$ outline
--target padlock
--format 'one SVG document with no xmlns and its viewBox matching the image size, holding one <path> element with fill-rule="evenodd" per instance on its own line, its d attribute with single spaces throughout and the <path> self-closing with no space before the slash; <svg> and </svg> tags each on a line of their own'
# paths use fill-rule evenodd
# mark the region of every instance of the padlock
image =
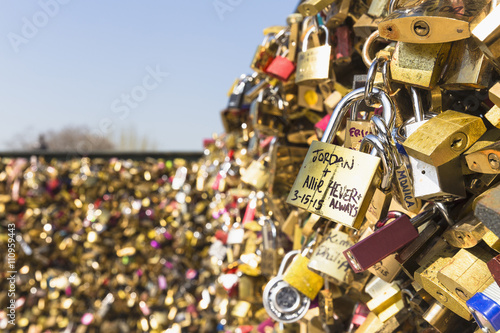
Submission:
<svg viewBox="0 0 500 333">
<path fill-rule="evenodd" d="M 351 13 L 349 11 L 351 3 L 351 0 L 339 0 L 335 1 L 326 7 L 323 11 L 325 15 L 325 25 L 330 29 L 336 29 L 340 27 Z"/>
<path fill-rule="evenodd" d="M 278 50 L 279 45 L 276 41 L 276 36 L 272 33 L 268 33 L 265 37 L 261 45 L 258 46 L 251 63 L 249 67 L 259 73 L 265 72 L 268 67 L 272 62 Z"/>
<path fill-rule="evenodd" d="M 382 18 L 374 18 L 366 14 L 363 14 L 355 23 L 353 27 L 354 34 L 358 37 L 363 38 L 368 38 L 374 31 L 378 30 L 378 24 L 381 22 Z"/>
<path fill-rule="evenodd" d="M 346 122 L 346 135 L 344 143 L 344 147 L 359 150 L 360 145 L 362 140 L 366 135 L 371 133 L 371 125 L 369 119 L 363 120 L 358 120 L 358 110 L 361 102 L 362 101 L 358 102 L 352 107 L 350 116 Z M 367 117 L 369 117 L 369 112 L 365 112 Z"/>
<path fill-rule="evenodd" d="M 491 63 L 479 48 L 474 39 L 469 38 L 464 40 L 453 42 L 450 53 L 456 55 L 449 59 L 443 81 L 440 85 L 443 89 L 451 90 L 466 89 L 484 89 L 488 88 L 493 68 Z"/>
<path fill-rule="evenodd" d="M 281 323 L 292 323 L 297 321 L 304 317 L 310 307 L 311 299 L 307 297 L 283 280 L 283 273 L 290 260 L 295 256 L 300 254 L 300 250 L 288 252 L 282 260 L 277 276 L 269 281 L 263 291 L 263 304 L 266 311 L 271 318 Z"/>
<path fill-rule="evenodd" d="M 409 155 L 426 163 L 438 166 L 445 164 L 458 156 L 471 146 L 486 132 L 486 128 L 481 118 L 449 110 L 429 120 L 421 126 L 406 139 L 403 145 Z"/>
<path fill-rule="evenodd" d="M 355 101 L 364 97 L 364 89 L 360 88 L 348 94 L 337 106 L 331 118 L 321 142 L 313 141 L 292 189 L 287 199 L 288 203 L 347 226 L 358 229 L 362 222 L 378 179 L 376 175 L 380 158 L 341 147 L 328 144 L 325 142 L 331 142 L 349 106 Z M 374 92 L 384 107 L 384 119 L 392 126 L 394 116 L 391 102 L 385 93 L 374 87 Z M 353 179 L 351 174 L 362 175 L 364 179 Z"/>
<path fill-rule="evenodd" d="M 239 223 L 235 222 L 232 226 L 228 233 L 226 244 L 231 245 L 239 244 L 243 244 L 244 236 L 245 232 L 242 225 Z"/>
<path fill-rule="evenodd" d="M 489 1 L 485 0 L 475 1 L 473 0 L 461 1 L 461 2 L 455 6 L 446 1 L 418 2 L 406 3 L 403 8 L 396 9 L 383 20 L 379 25 L 380 35 L 384 38 L 403 42 L 428 44 L 431 43 L 444 43 L 469 38 L 471 34 L 469 26 L 471 21 L 489 9 L 488 5 Z"/>
<path fill-rule="evenodd" d="M 500 236 L 500 226 L 498 222 L 500 218 L 500 186 L 497 185 L 489 190 L 480 195 L 474 205 L 474 214 L 488 229 L 494 233 L 497 237 Z"/>
<path fill-rule="evenodd" d="M 382 17 L 386 13 L 389 1 L 387 0 L 375 0 L 377 1 L 372 1 L 369 8 L 368 9 L 367 14 L 371 16 L 372 17 Z"/>
<path fill-rule="evenodd" d="M 230 109 L 240 109 L 245 108 L 245 94 L 253 88 L 257 81 L 259 81 L 258 77 L 258 73 L 253 73 L 255 74 L 249 75 L 242 74 L 238 83 L 234 87 L 229 97 L 227 108 Z"/>
<path fill-rule="evenodd" d="M 420 268 L 421 259 L 423 258 L 433 251 L 439 244 L 443 245 L 444 241 L 440 236 L 445 230 L 443 223 L 429 223 L 419 228 L 419 234 L 417 238 L 398 252 L 395 258 L 401 265 L 403 271 L 409 278 L 414 279 L 414 274 L 416 270 Z"/>
<path fill-rule="evenodd" d="M 462 249 L 453 256 L 453 260 L 446 266 L 440 269 L 437 274 L 438 281 L 444 285 L 446 289 L 460 298 L 465 301 L 472 297 L 477 292 L 481 292 L 494 281 L 486 263 L 494 257 L 489 251 L 478 246 L 470 249 Z"/>
<path fill-rule="evenodd" d="M 335 35 L 336 42 L 335 55 L 335 63 L 338 65 L 346 65 L 351 63 L 351 55 L 353 52 L 351 42 L 351 31 L 349 27 L 345 25 L 336 28 Z"/>
<path fill-rule="evenodd" d="M 353 245 L 348 234 L 340 230 L 341 224 L 334 228 L 331 228 L 325 232 L 326 234 L 315 249 L 312 255 L 307 267 L 311 270 L 319 274 L 323 274 L 326 279 L 331 278 L 337 285 L 348 284 L 352 279 L 352 272 L 348 266 L 347 262 L 341 253 L 347 248 Z"/>
<path fill-rule="evenodd" d="M 303 20 L 303 16 L 299 14 L 292 14 L 287 18 L 287 22 L 290 27 L 290 33 L 288 39 L 288 45 L 287 54 L 280 55 L 278 54 L 266 70 L 266 73 L 282 81 L 288 81 L 291 76 L 295 71 L 296 67 L 295 61 L 298 42 L 299 36 L 299 25 Z"/>
<path fill-rule="evenodd" d="M 283 116 L 284 112 L 284 105 L 281 97 L 274 89 L 264 89 L 259 94 L 258 98 L 251 103 L 248 120 L 252 125 L 253 129 L 258 131 L 259 133 L 270 136 L 284 136 L 285 121 Z"/>
<path fill-rule="evenodd" d="M 391 186 L 392 184 L 394 173 L 394 162 L 391 156 L 389 156 L 390 152 L 386 142 L 382 143 L 377 136 L 368 133 L 362 140 L 360 147 L 360 152 L 366 152 L 366 148 L 371 144 L 377 152 L 382 161 L 383 170 L 382 173 L 383 175 L 379 185 L 377 187 L 367 210 L 366 215 L 367 220 L 373 222 L 377 221 L 384 216 L 388 209 L 392 198 Z M 376 115 L 374 118 L 379 119 Z"/>
<path fill-rule="evenodd" d="M 497 143 L 500 139 L 500 130 L 494 128 L 487 131 L 484 135 L 479 138 L 477 142 L 473 145 L 464 153 L 467 166 L 472 171 L 487 174 L 500 174 L 500 163 L 496 163 L 498 158 L 500 161 L 500 155 Z"/>
<path fill-rule="evenodd" d="M 437 215 L 437 211 L 432 207 L 410 220 L 406 215 L 395 212 L 390 212 L 385 220 L 380 222 L 376 227 L 380 227 L 374 233 L 361 240 L 351 247 L 343 252 L 351 267 L 356 273 L 361 272 L 366 270 L 384 258 L 400 249 L 418 237 L 418 232 L 417 228 Z M 393 222 L 387 223 L 390 219 L 395 219 Z"/>
<path fill-rule="evenodd" d="M 488 286 L 488 287 L 472 296 L 466 303 L 476 322 L 482 330 L 484 332 L 497 332 L 500 328 L 500 288 L 495 281 Z"/>
<path fill-rule="evenodd" d="M 323 111 L 323 104 L 324 100 L 317 86 L 310 86 L 298 85 L 298 99 L 297 104 L 302 107 L 321 112 Z"/>
<path fill-rule="evenodd" d="M 500 106 L 500 82 L 497 82 L 490 88 L 488 92 L 488 96 L 491 102 L 493 102 L 496 106 Z"/>
<path fill-rule="evenodd" d="M 287 81 L 294 72 L 295 72 L 296 66 L 294 62 L 287 57 L 289 52 L 287 49 L 285 54 L 280 52 L 282 51 L 278 51 L 278 53 L 266 70 L 267 74 L 282 81 Z"/>
<path fill-rule="evenodd" d="M 435 329 L 439 332 L 444 333 L 451 333 L 468 331 L 472 332 L 471 322 L 469 322 L 456 314 L 438 301 L 434 300 L 430 305 L 426 312 L 421 317 Z"/>
<path fill-rule="evenodd" d="M 278 268 L 278 264 L 280 261 L 280 257 L 278 251 L 278 232 L 274 222 L 267 216 L 262 216 L 259 220 L 259 222 L 262 226 L 262 246 L 260 267 L 263 276 L 274 276 L 277 272 Z"/>
<path fill-rule="evenodd" d="M 389 154 L 389 158 L 393 161 L 394 166 L 393 189 L 394 199 L 402 206 L 404 210 L 414 213 L 418 213 L 422 206 L 421 200 L 415 198 L 414 181 L 410 171 L 408 167 L 409 161 L 403 157 L 406 155 L 400 153 L 397 147 L 397 143 L 393 138 L 397 130 L 394 128 L 392 135 L 386 125 L 378 116 L 374 116 L 370 121 L 372 131 L 381 141 L 384 147 Z M 377 218 L 380 219 L 381 215 L 377 215 Z"/>
<path fill-rule="evenodd" d="M 269 151 L 261 155 L 258 160 L 253 160 L 247 168 L 241 177 L 241 181 L 246 184 L 250 185 L 257 190 L 262 190 L 265 186 L 269 186 L 272 179 L 273 174 L 275 165 L 275 161 L 276 137 L 273 137 L 272 142 L 271 140 Z"/>
<path fill-rule="evenodd" d="M 324 26 L 319 26 L 325 33 L 325 45 L 311 48 L 308 48 L 309 38 L 313 32 L 318 33 L 317 29 L 312 27 L 306 35 L 303 41 L 302 50 L 298 56 L 295 83 L 300 84 L 313 85 L 326 80 L 330 77 L 330 60 L 332 49 L 329 43 L 329 36 L 328 29 Z"/>
<path fill-rule="evenodd" d="M 299 5 L 297 9 L 303 16 L 315 16 L 329 5 L 333 3 L 336 0 L 306 0 Z"/>
<path fill-rule="evenodd" d="M 500 174 L 500 144 L 496 142 L 490 145 L 479 149 L 473 152 L 468 151 L 465 157 L 468 166 L 472 171 L 479 172 L 487 174 Z"/>
<path fill-rule="evenodd" d="M 426 263 L 423 263 L 421 267 L 416 270 L 414 277 L 416 282 L 422 286 L 425 290 L 445 306 L 464 319 L 469 320 L 472 318 L 463 299 L 457 296 L 454 292 L 450 292 L 438 279 L 438 272 L 452 261 L 457 250 L 445 244 L 439 251 L 434 251 Z"/>
<path fill-rule="evenodd" d="M 393 283 L 388 286 L 379 294 L 366 303 L 367 307 L 374 313 L 375 313 L 381 322 L 384 323 L 404 308 L 404 303 L 403 301 L 400 287 L 395 283 Z"/>
<path fill-rule="evenodd" d="M 319 292 L 318 297 L 319 316 L 322 324 L 325 325 L 334 325 L 334 315 L 335 317 L 334 308 L 334 296 L 332 290 L 330 290 L 328 279 L 325 279 L 325 288 Z"/>
<path fill-rule="evenodd" d="M 471 33 L 481 49 L 491 62 L 496 66 L 497 70 L 500 70 L 500 57 L 499 44 L 500 42 L 498 24 L 498 17 L 500 14 L 500 8 L 496 7 L 492 7 L 491 12 L 475 26 Z"/>
<path fill-rule="evenodd" d="M 489 231 L 471 212 L 448 229 L 444 233 L 442 237 L 451 245 L 458 248 L 471 248 L 475 246 L 482 240 L 484 235 Z"/>
<path fill-rule="evenodd" d="M 309 298 L 314 299 L 317 295 L 320 289 L 323 287 L 324 281 L 323 277 L 310 270 L 308 267 L 311 255 L 313 251 L 312 247 L 316 245 L 317 239 L 309 243 L 304 242 L 301 253 L 294 257 L 294 259 L 286 270 L 283 275 L 283 280 Z"/>
<path fill-rule="evenodd" d="M 437 84 L 449 53 L 451 44 L 449 43 L 424 45 L 398 42 L 392 55 L 390 65 L 391 79 L 398 82 L 426 89 L 433 89 Z"/>
</svg>

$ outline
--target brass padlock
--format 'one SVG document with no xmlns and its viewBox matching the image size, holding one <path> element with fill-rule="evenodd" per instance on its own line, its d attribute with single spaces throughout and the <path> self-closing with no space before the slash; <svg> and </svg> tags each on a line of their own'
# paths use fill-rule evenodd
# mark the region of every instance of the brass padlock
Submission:
<svg viewBox="0 0 500 333">
<path fill-rule="evenodd" d="M 454 293 L 450 292 L 438 279 L 438 272 L 452 261 L 455 254 L 456 250 L 445 244 L 440 250 L 441 251 L 434 252 L 430 259 L 419 268 L 415 273 L 414 277 L 416 282 L 421 285 L 424 289 L 441 303 L 458 315 L 467 320 L 472 319 L 464 300 L 459 297 Z"/>
<path fill-rule="evenodd" d="M 348 94 L 337 106 L 331 118 L 321 142 L 313 141 L 287 200 L 288 203 L 341 224 L 357 229 L 361 224 L 378 180 L 377 171 L 380 159 L 370 155 L 326 143 L 331 142 L 349 106 L 356 100 L 363 98 L 364 94 L 364 88 L 360 88 Z M 394 117 L 391 101 L 385 93 L 374 87 L 374 93 L 381 102 L 384 108 L 384 119 L 391 125 Z M 364 178 L 352 178 L 353 173 Z"/>
<path fill-rule="evenodd" d="M 494 280 L 488 268 L 487 264 L 494 256 L 479 246 L 468 249 L 461 249 L 458 253 L 453 256 L 453 260 L 446 266 L 440 269 L 437 274 L 438 279 L 449 291 L 465 301 L 472 297 L 476 292 L 480 292 L 490 285 Z"/>
<path fill-rule="evenodd" d="M 351 148 L 357 150 L 359 150 L 361 142 L 366 135 L 371 133 L 371 125 L 369 119 L 370 113 L 365 111 L 365 117 L 368 119 L 362 120 L 358 120 L 358 111 L 361 101 L 360 101 L 355 104 L 351 110 L 350 116 L 346 122 L 346 135 L 344 145 L 347 148 Z"/>
<path fill-rule="evenodd" d="M 298 84 L 312 85 L 327 80 L 330 76 L 330 60 L 332 49 L 329 43 L 329 36 L 328 29 L 324 26 L 319 26 L 325 33 L 325 45 L 311 48 L 308 48 L 308 42 L 309 38 L 313 32 L 318 33 L 317 29 L 313 27 L 309 30 L 304 39 L 302 47 L 302 52 L 299 53 L 298 57 L 295 81 Z"/>
<path fill-rule="evenodd" d="M 261 91 L 258 98 L 253 101 L 250 106 L 250 111 L 248 116 L 248 120 L 252 125 L 252 127 L 260 133 L 270 136 L 283 136 L 284 134 L 285 123 L 284 118 L 284 106 L 283 101 L 279 95 L 273 90 L 268 88 Z"/>
<path fill-rule="evenodd" d="M 460 248 L 471 248 L 477 245 L 481 241 L 483 237 L 489 230 L 471 213 L 470 213 L 448 229 L 444 232 L 443 237 L 449 244 L 455 247 Z"/>
<path fill-rule="evenodd" d="M 450 57 L 444 76 L 443 83 L 439 85 L 444 89 L 450 90 L 467 89 L 484 89 L 488 88 L 493 68 L 492 64 L 480 49 L 474 40 L 469 38 L 464 40 L 453 42 L 450 53 L 457 56 Z"/>
<path fill-rule="evenodd" d="M 467 38 L 471 35 L 469 26 L 471 21 L 487 9 L 489 1 L 485 0 L 470 0 L 462 1 L 455 6 L 446 1 L 435 0 L 433 1 L 414 1 L 406 2 L 402 8 L 395 10 L 385 18 L 379 25 L 380 35 L 384 38 L 398 41 L 416 43 L 441 43 L 454 41 Z"/>
<path fill-rule="evenodd" d="M 320 12 L 335 1 L 336 0 L 306 0 L 299 5 L 297 9 L 303 16 L 314 16 Z"/>
<path fill-rule="evenodd" d="M 253 160 L 249 166 L 246 169 L 241 177 L 241 181 L 246 184 L 250 185 L 257 190 L 262 190 L 265 186 L 269 186 L 272 181 L 272 178 L 274 171 L 276 160 L 275 162 L 276 154 L 276 144 L 277 138 L 274 136 L 269 144 L 269 151 L 264 153 L 260 156 L 258 160 Z"/>
<path fill-rule="evenodd" d="M 429 120 L 422 125 L 405 140 L 403 145 L 409 155 L 426 163 L 436 166 L 443 165 L 458 156 L 471 146 L 486 132 L 486 128 L 481 118 L 450 110 L 448 110 Z"/>
<path fill-rule="evenodd" d="M 406 84 L 426 89 L 433 89 L 437 84 L 449 54 L 451 43 L 422 45 L 403 42 L 398 42 L 392 56 L 390 63 L 390 71 L 392 80 Z"/>
<path fill-rule="evenodd" d="M 326 279 L 331 278 L 337 284 L 348 284 L 352 278 L 352 271 L 342 253 L 346 249 L 353 245 L 348 234 L 340 230 L 341 225 L 337 225 L 337 227 L 329 229 L 326 234 L 315 249 L 308 264 L 308 268 L 315 272 L 325 275 Z"/>
</svg>

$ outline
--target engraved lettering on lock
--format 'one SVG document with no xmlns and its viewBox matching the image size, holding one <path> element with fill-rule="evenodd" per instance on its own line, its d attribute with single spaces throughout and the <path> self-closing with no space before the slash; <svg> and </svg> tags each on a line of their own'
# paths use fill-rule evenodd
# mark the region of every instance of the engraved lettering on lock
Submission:
<svg viewBox="0 0 500 333">
<path fill-rule="evenodd" d="M 324 152 L 324 149 L 318 149 L 313 151 L 313 156 L 312 161 L 313 163 L 317 161 L 322 163 L 324 164 L 333 165 L 339 163 L 342 168 L 346 168 L 352 170 L 354 166 L 354 157 L 353 155 L 352 160 L 350 166 L 348 161 L 344 161 L 343 157 L 339 157 L 339 156 L 333 153 Z"/>
</svg>

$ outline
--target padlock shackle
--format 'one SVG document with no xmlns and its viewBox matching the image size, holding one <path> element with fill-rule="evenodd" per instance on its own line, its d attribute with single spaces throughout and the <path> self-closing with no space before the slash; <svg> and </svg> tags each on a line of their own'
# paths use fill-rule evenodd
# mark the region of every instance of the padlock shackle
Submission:
<svg viewBox="0 0 500 333">
<path fill-rule="evenodd" d="M 283 275 L 286 268 L 287 267 L 290 260 L 290 259 L 294 257 L 300 253 L 300 250 L 294 250 L 289 252 L 283 257 L 277 275 L 277 276 L 281 276 Z"/>
<path fill-rule="evenodd" d="M 427 221 L 435 217 L 439 214 L 439 210 L 437 206 L 438 205 L 431 205 L 430 208 L 429 208 L 417 215 L 411 219 L 410 220 L 413 226 L 417 228 Z"/>
<path fill-rule="evenodd" d="M 317 31 L 317 28 L 314 26 L 309 29 L 309 30 L 306 34 L 302 43 L 302 52 L 306 52 L 308 48 L 308 41 L 311 34 L 315 31 Z M 321 28 L 325 33 L 325 45 L 329 46 L 329 32 L 327 27 L 323 25 L 320 25 L 319 28 Z"/>
<path fill-rule="evenodd" d="M 343 119 L 346 115 L 349 109 L 355 101 L 360 100 L 364 98 L 364 87 L 361 87 L 350 92 L 338 103 L 333 112 L 327 127 L 320 142 L 331 143 L 335 137 L 336 133 L 340 127 Z M 373 97 L 381 102 L 383 109 L 383 118 L 388 128 L 391 129 L 394 127 L 395 119 L 395 106 L 392 100 L 384 91 L 374 87 L 373 90 Z"/>
<path fill-rule="evenodd" d="M 261 216 L 260 221 L 262 221 L 263 227 L 265 226 L 269 226 L 270 228 L 270 233 L 267 232 L 262 234 L 263 240 L 263 244 L 266 243 L 271 243 L 271 248 L 273 249 L 277 249 L 277 229 L 273 221 L 267 216 Z M 271 234 L 271 240 L 267 239 L 269 234 Z"/>
<path fill-rule="evenodd" d="M 378 156 L 381 158 L 383 166 L 384 174 L 380 183 L 379 188 L 383 191 L 387 191 L 391 189 L 392 182 L 394 173 L 394 164 L 389 151 L 387 151 L 380 139 L 376 136 L 372 134 L 367 134 L 363 139 L 360 146 L 360 152 L 368 152 L 370 145 L 376 150 Z"/>
<path fill-rule="evenodd" d="M 414 112 L 415 122 L 420 122 L 424 120 L 424 110 L 423 108 L 421 96 L 419 91 L 415 87 L 411 86 L 410 91 L 411 98 L 413 106 Z"/>
</svg>

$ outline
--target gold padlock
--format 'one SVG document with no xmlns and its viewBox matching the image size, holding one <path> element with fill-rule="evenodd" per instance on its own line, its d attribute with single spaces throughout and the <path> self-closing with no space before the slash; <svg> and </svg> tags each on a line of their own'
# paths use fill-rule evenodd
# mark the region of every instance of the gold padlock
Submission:
<svg viewBox="0 0 500 333">
<path fill-rule="evenodd" d="M 448 110 L 432 118 L 422 125 L 406 139 L 403 145 L 409 155 L 419 160 L 434 166 L 440 166 L 450 161 L 461 154 L 473 144 L 486 132 L 486 128 L 481 118 L 450 110 Z"/>
<path fill-rule="evenodd" d="M 472 317 L 466 305 L 464 300 L 459 297 L 454 293 L 450 292 L 438 279 L 438 272 L 443 268 L 453 261 L 453 257 L 457 251 L 451 247 L 451 246 L 444 244 L 439 251 L 435 251 L 431 254 L 429 254 L 430 259 L 414 272 L 414 280 L 420 285 L 431 295 L 448 308 L 458 315 L 467 320 L 471 320 Z"/>
<path fill-rule="evenodd" d="M 391 77 L 394 81 L 412 85 L 418 87 L 428 89 L 432 89 L 436 86 L 449 54 L 451 43 L 433 44 L 424 45 L 402 42 L 398 42 L 392 56 L 390 67 Z"/>
<path fill-rule="evenodd" d="M 306 0 L 299 5 L 297 9 L 303 16 L 314 16 L 320 12 L 329 5 L 333 3 L 336 0 Z"/>
<path fill-rule="evenodd" d="M 325 31 L 325 45 L 311 48 L 308 48 L 308 40 L 312 33 L 318 31 L 314 27 L 309 30 L 304 39 L 302 49 L 298 56 L 295 83 L 300 84 L 308 84 L 306 85 L 316 84 L 322 81 L 327 80 L 330 76 L 330 60 L 332 49 L 329 43 L 329 35 L 328 30 L 324 25 L 319 27 Z"/>
<path fill-rule="evenodd" d="M 484 89 L 488 88 L 493 68 L 492 64 L 480 49 L 474 40 L 469 38 L 464 40 L 453 42 L 450 53 L 455 55 L 448 60 L 446 72 L 444 76 L 443 82 L 440 87 L 447 90 L 470 89 Z"/>
<path fill-rule="evenodd" d="M 315 249 L 308 264 L 308 268 L 317 273 L 326 275 L 326 278 L 331 278 L 337 284 L 348 284 L 352 279 L 353 272 L 342 253 L 353 245 L 353 243 L 345 232 L 340 231 L 340 224 L 333 228 L 329 229 L 326 234 Z"/>
<path fill-rule="evenodd" d="M 487 262 L 495 256 L 483 249 L 479 246 L 469 249 L 461 249 L 458 253 L 453 256 L 453 260 L 446 266 L 440 269 L 437 274 L 438 281 L 445 286 L 449 291 L 457 296 L 464 301 L 466 301 L 473 296 L 476 292 L 480 292 L 487 288 L 494 280 L 487 266 Z"/>
<path fill-rule="evenodd" d="M 467 38 L 471 35 L 469 26 L 471 21 L 483 13 L 488 9 L 489 0 L 469 0 L 461 1 L 456 6 L 452 6 L 453 3 L 446 1 L 435 0 L 431 1 L 415 1 L 405 2 L 404 7 L 395 10 L 385 18 L 379 25 L 379 30 L 382 37 L 387 39 L 405 42 L 430 44 L 428 43 L 441 43 L 454 41 Z"/>
<path fill-rule="evenodd" d="M 331 118 L 321 142 L 313 141 L 287 200 L 288 203 L 349 227 L 358 229 L 363 221 L 364 215 L 368 207 L 375 188 L 379 181 L 378 167 L 380 162 L 380 158 L 327 143 L 332 141 L 348 108 L 351 103 L 364 97 L 364 88 L 360 88 L 348 94 L 337 106 Z M 395 121 L 391 102 L 385 93 L 374 87 L 374 93 L 383 105 L 384 118 L 390 125 Z"/>
</svg>

